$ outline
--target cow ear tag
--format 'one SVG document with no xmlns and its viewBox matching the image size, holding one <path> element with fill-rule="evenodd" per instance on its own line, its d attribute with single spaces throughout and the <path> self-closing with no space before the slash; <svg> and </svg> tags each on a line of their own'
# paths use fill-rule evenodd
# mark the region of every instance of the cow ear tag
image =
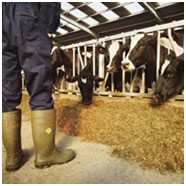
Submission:
<svg viewBox="0 0 186 186">
<path fill-rule="evenodd" d="M 82 83 L 86 84 L 87 83 L 87 79 L 85 78 L 81 78 Z"/>
<path fill-rule="evenodd" d="M 48 134 L 50 134 L 52 131 L 52 129 L 50 128 L 48 128 L 44 131 Z"/>
</svg>

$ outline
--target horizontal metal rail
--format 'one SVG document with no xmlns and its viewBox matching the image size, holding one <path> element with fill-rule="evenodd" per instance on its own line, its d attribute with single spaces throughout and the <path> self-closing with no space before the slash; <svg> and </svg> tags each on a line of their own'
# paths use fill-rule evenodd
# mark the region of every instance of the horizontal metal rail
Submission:
<svg viewBox="0 0 186 186">
<path fill-rule="evenodd" d="M 128 32 L 118 34 L 110 36 L 107 36 L 102 38 L 90 40 L 91 41 L 82 42 L 60 47 L 63 49 L 68 49 L 76 47 L 80 47 L 86 45 L 92 45 L 98 43 L 100 43 L 106 41 L 115 40 L 119 39 L 133 35 L 136 35 L 138 33 L 150 33 L 152 32 L 165 30 L 169 28 L 182 27 L 184 26 L 184 20 L 179 20 L 181 21 L 175 21 L 168 23 L 154 26 L 141 29 L 135 30 Z"/>
</svg>

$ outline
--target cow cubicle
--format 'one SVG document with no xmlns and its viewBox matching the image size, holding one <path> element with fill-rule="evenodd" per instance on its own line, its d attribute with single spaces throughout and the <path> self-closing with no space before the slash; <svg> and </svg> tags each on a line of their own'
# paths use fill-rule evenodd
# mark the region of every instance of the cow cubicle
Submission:
<svg viewBox="0 0 186 186">
<path fill-rule="evenodd" d="M 160 25 L 156 25 L 151 27 L 146 28 L 118 34 L 111 36 L 101 38 L 97 40 L 95 39 L 89 41 L 73 44 L 66 46 L 62 46 L 61 49 L 66 50 L 72 50 L 73 70 L 73 76 L 80 73 L 80 72 L 87 64 L 88 53 L 87 48 L 90 52 L 90 47 L 92 54 L 93 75 L 96 75 L 96 70 L 98 70 L 99 77 L 104 78 L 104 81 L 100 82 L 98 87 L 94 87 L 94 94 L 101 95 L 116 96 L 138 96 L 145 95 L 145 66 L 141 66 L 142 70 L 141 87 L 139 93 L 133 92 L 132 79 L 131 77 L 131 82 L 128 89 L 126 89 L 125 78 L 125 71 L 126 70 L 122 69 L 121 83 L 122 82 L 122 92 L 115 92 L 114 76 L 113 73 L 106 72 L 105 65 L 104 66 L 105 59 L 103 55 L 99 55 L 97 59 L 96 52 L 96 44 L 100 44 L 104 46 L 106 42 L 111 41 L 119 41 L 125 43 L 125 37 L 132 37 L 139 33 L 154 34 L 152 33 L 157 32 L 157 42 L 156 71 L 156 77 L 158 78 L 159 74 L 160 62 L 160 41 L 161 33 L 172 28 L 177 29 L 183 29 L 184 23 L 183 19 L 180 21 L 174 21 L 170 23 Z M 67 93 L 71 94 L 73 93 L 79 95 L 79 90 L 77 84 L 77 82 L 73 83 L 66 82 L 65 79 L 62 79 L 61 86 L 57 91 L 60 93 Z M 107 89 L 106 84 L 107 80 L 111 81 L 111 86 L 109 90 Z M 99 65 L 99 69 L 96 69 L 96 61 Z M 82 47 L 84 52 L 82 56 Z M 148 93 L 152 92 L 148 89 Z"/>
</svg>

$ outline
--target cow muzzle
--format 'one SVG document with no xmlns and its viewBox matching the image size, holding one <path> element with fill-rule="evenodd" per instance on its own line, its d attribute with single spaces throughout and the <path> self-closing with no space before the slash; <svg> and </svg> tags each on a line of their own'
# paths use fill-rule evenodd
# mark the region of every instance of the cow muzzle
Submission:
<svg viewBox="0 0 186 186">
<path fill-rule="evenodd" d="M 151 104 L 153 107 L 158 106 L 160 106 L 163 100 L 161 95 L 159 94 L 154 94 L 152 97 Z"/>
<path fill-rule="evenodd" d="M 116 67 L 115 69 L 114 66 L 107 66 L 106 69 L 107 72 L 111 73 L 116 71 Z"/>
<path fill-rule="evenodd" d="M 133 63 L 129 60 L 124 60 L 123 62 L 122 60 L 121 66 L 122 64 L 122 68 L 126 71 L 130 71 L 135 70 L 135 67 Z"/>
</svg>

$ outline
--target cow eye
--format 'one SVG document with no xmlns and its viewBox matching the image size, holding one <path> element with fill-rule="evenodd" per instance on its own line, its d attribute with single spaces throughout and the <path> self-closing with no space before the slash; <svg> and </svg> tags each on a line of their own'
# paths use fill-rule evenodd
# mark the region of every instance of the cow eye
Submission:
<svg viewBox="0 0 186 186">
<path fill-rule="evenodd" d="M 174 74 L 169 72 L 167 73 L 166 74 L 166 78 L 173 78 L 174 76 Z"/>
</svg>

